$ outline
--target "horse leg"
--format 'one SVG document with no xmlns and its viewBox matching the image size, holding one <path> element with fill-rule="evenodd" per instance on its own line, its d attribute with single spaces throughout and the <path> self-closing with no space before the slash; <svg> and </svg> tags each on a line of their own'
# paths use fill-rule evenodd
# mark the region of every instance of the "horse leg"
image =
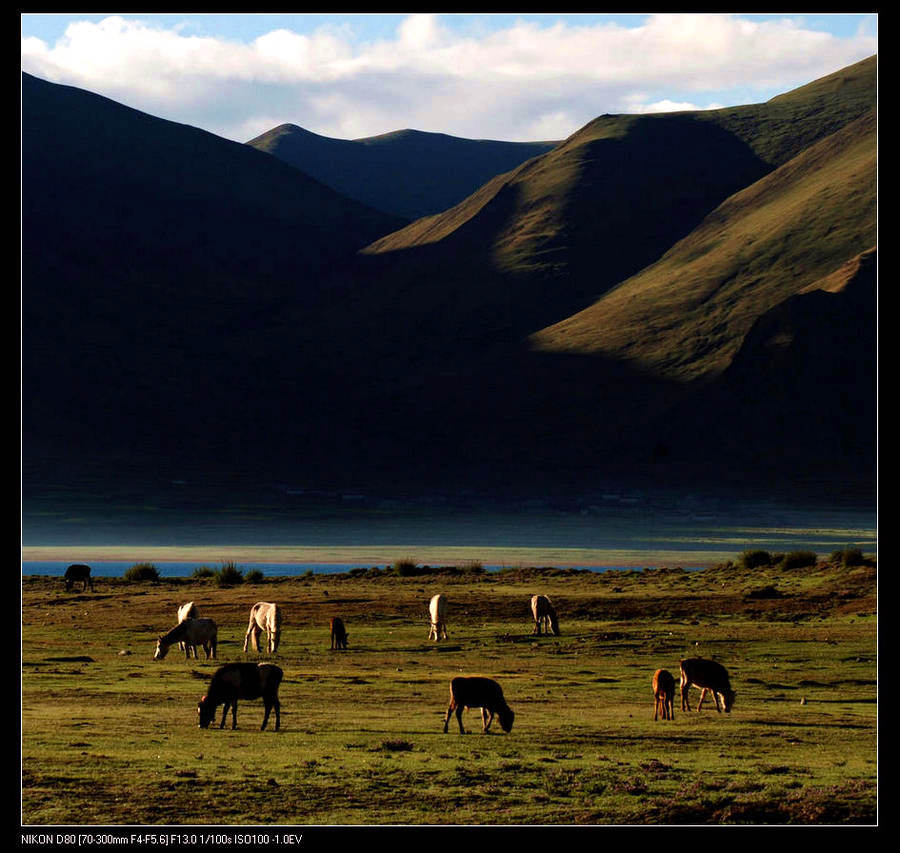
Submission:
<svg viewBox="0 0 900 853">
<path fill-rule="evenodd" d="M 443 730 L 446 734 L 448 730 L 448 724 L 452 714 L 455 709 L 455 703 L 452 699 L 446 713 L 444 720 L 444 726 Z"/>
<path fill-rule="evenodd" d="M 236 729 L 237 725 L 237 701 L 236 699 L 232 701 L 232 730 Z"/>
<path fill-rule="evenodd" d="M 487 708 L 482 707 L 481 712 L 483 727 L 483 732 L 487 733 L 494 718 L 494 714 L 493 710 L 485 709 Z"/>
<path fill-rule="evenodd" d="M 701 690 L 700 696 L 697 708 L 698 713 L 702 707 L 702 703 L 704 700 L 708 691 L 704 686 Z"/>
<path fill-rule="evenodd" d="M 221 718 L 220 728 L 224 728 L 230 703 L 227 699 L 224 704 L 223 711 L 222 720 Z"/>
</svg>

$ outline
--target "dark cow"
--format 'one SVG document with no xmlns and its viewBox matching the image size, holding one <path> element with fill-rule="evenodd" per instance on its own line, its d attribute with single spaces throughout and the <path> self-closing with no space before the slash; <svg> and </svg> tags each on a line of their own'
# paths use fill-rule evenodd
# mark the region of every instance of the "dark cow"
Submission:
<svg viewBox="0 0 900 853">
<path fill-rule="evenodd" d="M 701 710 L 703 700 L 707 692 L 711 692 L 715 700 L 717 711 L 721 713 L 720 696 L 725 713 L 729 713 L 734 704 L 736 693 L 731 688 L 728 673 L 722 665 L 714 661 L 698 658 L 690 658 L 680 662 L 681 671 L 680 688 L 683 711 L 690 711 L 688 691 L 691 684 L 701 689 L 697 710 Z"/>
<path fill-rule="evenodd" d="M 464 708 L 480 708 L 484 733 L 486 734 L 496 713 L 503 731 L 508 733 L 513 726 L 514 714 L 506 702 L 500 685 L 492 679 L 484 677 L 454 677 L 450 684 L 451 700 L 444 721 L 444 733 L 447 733 L 450 717 L 455 712 L 459 728 L 460 734 L 466 734 L 462 722 L 462 715 Z"/>
<path fill-rule="evenodd" d="M 265 729 L 272 709 L 275 709 L 275 730 L 280 729 L 280 702 L 278 696 L 278 690 L 283 677 L 283 670 L 274 664 L 237 662 L 224 665 L 214 673 L 207 694 L 202 697 L 198 705 L 199 726 L 206 729 L 214 718 L 217 706 L 224 703 L 223 713 L 220 728 L 224 727 L 230 705 L 232 712 L 232 729 L 236 729 L 237 699 L 253 700 L 262 697 L 265 710 L 261 730 Z"/>
<path fill-rule="evenodd" d="M 76 582 L 82 582 L 82 593 L 89 587 L 93 592 L 94 590 L 91 574 L 91 568 L 83 564 L 72 564 L 67 568 L 64 576 L 65 580 L 65 587 L 66 591 L 70 591 Z"/>
<path fill-rule="evenodd" d="M 349 635 L 346 630 L 343 622 L 340 617 L 335 616 L 331 618 L 330 623 L 331 649 L 347 649 Z"/>
</svg>

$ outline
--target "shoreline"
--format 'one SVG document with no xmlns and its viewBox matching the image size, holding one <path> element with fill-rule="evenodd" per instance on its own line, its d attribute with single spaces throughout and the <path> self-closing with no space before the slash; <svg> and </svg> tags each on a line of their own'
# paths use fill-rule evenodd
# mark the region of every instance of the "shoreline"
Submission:
<svg viewBox="0 0 900 853">
<path fill-rule="evenodd" d="M 413 546 L 400 544 L 372 546 L 274 546 L 256 545 L 151 546 L 129 545 L 107 546 L 22 546 L 21 557 L 22 562 L 190 562 L 215 566 L 223 563 L 322 564 L 357 564 L 368 567 L 389 565 L 401 559 L 411 559 L 420 565 L 445 566 L 476 562 L 486 565 L 536 567 L 675 567 L 706 568 L 734 558 L 734 551 L 638 550 L 477 546 Z"/>
</svg>

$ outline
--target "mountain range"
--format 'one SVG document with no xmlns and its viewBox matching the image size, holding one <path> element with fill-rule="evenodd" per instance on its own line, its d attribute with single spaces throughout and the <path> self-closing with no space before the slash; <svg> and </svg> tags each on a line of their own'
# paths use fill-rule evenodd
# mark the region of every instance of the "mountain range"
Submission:
<svg viewBox="0 0 900 853">
<path fill-rule="evenodd" d="M 773 490 L 790 487 L 873 494 L 876 456 L 877 154 L 877 63 L 874 57 L 764 103 L 710 111 L 600 116 L 559 144 L 490 143 L 407 131 L 356 141 L 328 140 L 287 124 L 244 145 L 128 109 L 105 98 L 23 75 L 23 460 L 27 483 L 39 483 L 88 465 L 107 476 L 230 470 L 342 487 L 398 489 L 481 488 L 520 494 L 585 491 L 610 482 Z M 428 174 L 460 177 L 453 195 L 432 194 Z M 418 204 L 445 208 L 410 222 Z"/>
<path fill-rule="evenodd" d="M 464 139 L 448 135 L 407 129 L 355 140 L 344 140 L 325 137 L 291 124 L 282 124 L 251 140 L 247 144 L 285 161 L 346 196 L 410 221 L 445 210 L 461 201 L 493 177 L 554 148 L 557 142 L 512 142 Z"/>
</svg>

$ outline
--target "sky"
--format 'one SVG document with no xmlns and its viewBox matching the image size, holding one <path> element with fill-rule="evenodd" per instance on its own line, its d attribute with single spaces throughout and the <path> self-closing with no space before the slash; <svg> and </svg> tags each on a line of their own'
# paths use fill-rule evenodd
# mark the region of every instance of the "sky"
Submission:
<svg viewBox="0 0 900 853">
<path fill-rule="evenodd" d="M 761 102 L 877 53 L 878 14 L 751 14 L 731 13 L 601 14 L 243 14 L 21 14 L 21 66 L 24 71 L 47 80 L 87 89 L 158 117 L 195 126 L 242 143 L 280 124 L 291 123 L 327 137 L 354 139 L 409 128 L 469 138 L 527 141 L 564 139 L 600 114 L 706 109 Z"/>
</svg>

